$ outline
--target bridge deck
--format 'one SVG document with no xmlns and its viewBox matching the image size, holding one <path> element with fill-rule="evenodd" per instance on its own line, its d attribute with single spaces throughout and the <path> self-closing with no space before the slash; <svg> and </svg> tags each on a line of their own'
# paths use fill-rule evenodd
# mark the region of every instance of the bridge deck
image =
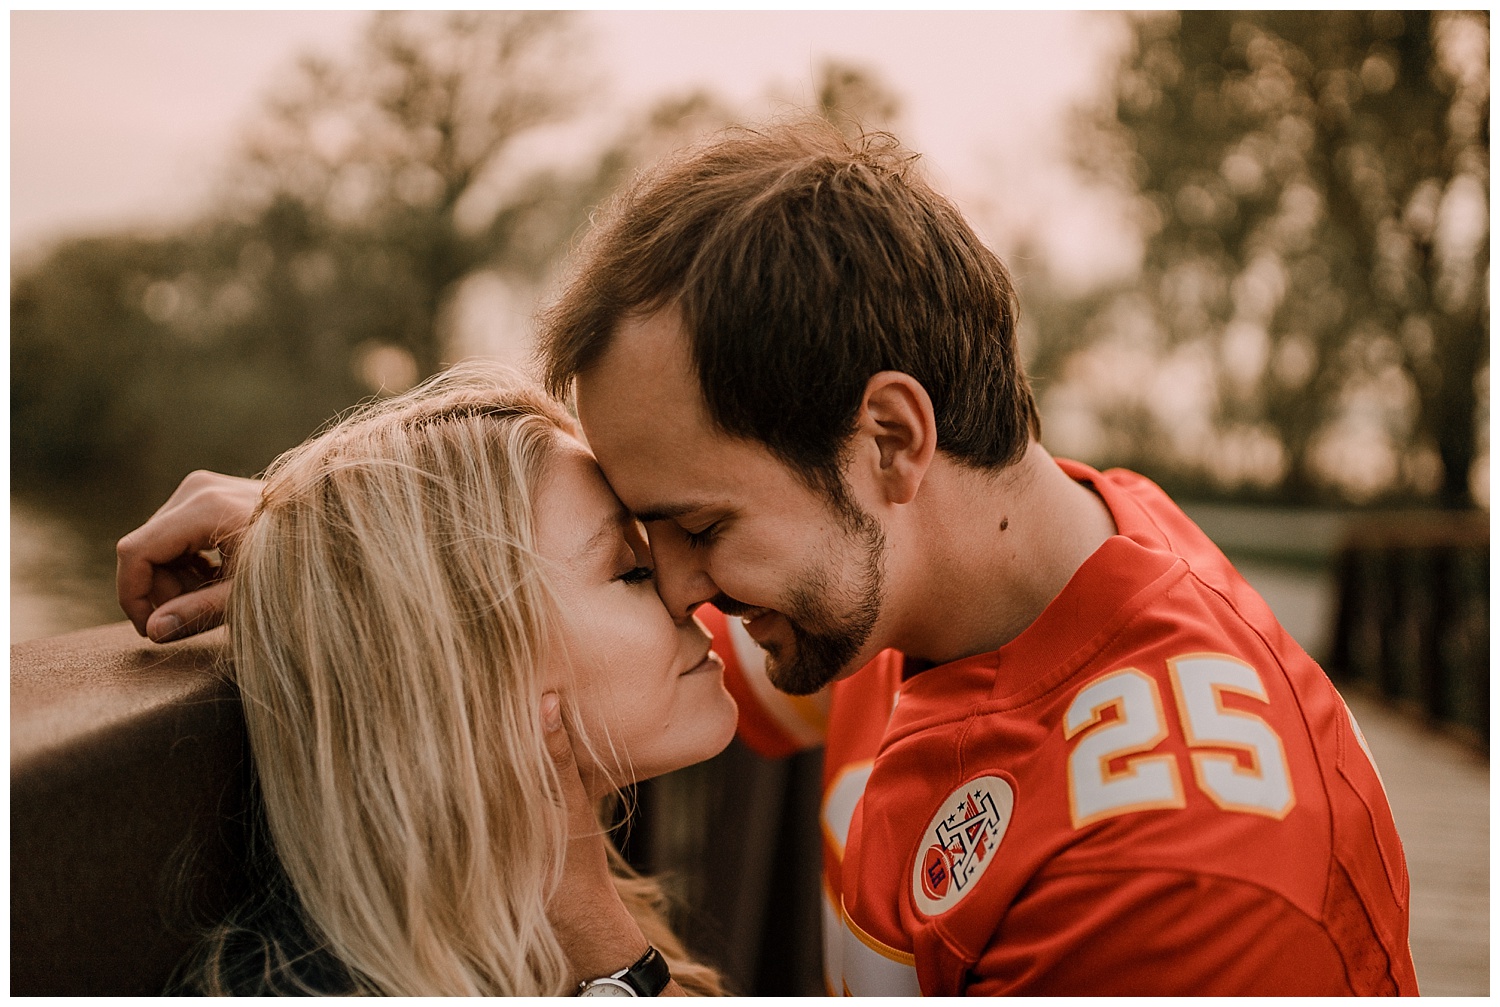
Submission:
<svg viewBox="0 0 1500 1007">
<path fill-rule="evenodd" d="M 1489 767 L 1487 758 L 1472 747 L 1423 726 L 1417 719 L 1359 691 L 1345 693 L 1379 766 L 1405 850 L 1411 879 L 1411 945 L 1422 995 L 1489 996 L 1490 905 L 1489 900 Z"/>
</svg>

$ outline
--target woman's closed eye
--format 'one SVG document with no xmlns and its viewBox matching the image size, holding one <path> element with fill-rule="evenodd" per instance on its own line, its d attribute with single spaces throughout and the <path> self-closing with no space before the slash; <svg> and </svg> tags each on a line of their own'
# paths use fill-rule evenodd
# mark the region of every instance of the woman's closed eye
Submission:
<svg viewBox="0 0 1500 1007">
<path fill-rule="evenodd" d="M 619 575 L 616 579 L 625 583 L 632 585 L 649 582 L 654 579 L 654 569 L 648 566 L 636 566 Z"/>
</svg>

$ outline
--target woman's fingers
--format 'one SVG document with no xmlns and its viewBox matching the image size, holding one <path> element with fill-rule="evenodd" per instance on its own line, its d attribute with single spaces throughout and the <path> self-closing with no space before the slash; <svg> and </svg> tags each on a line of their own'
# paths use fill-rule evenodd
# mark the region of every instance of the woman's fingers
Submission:
<svg viewBox="0 0 1500 1007">
<path fill-rule="evenodd" d="M 599 824 L 575 759 L 569 733 L 563 724 L 560 699 L 554 691 L 543 695 L 540 706 L 542 721 L 548 748 L 562 788 L 561 795 L 568 809 L 570 838 L 574 840 L 598 836 L 600 832 Z"/>
<path fill-rule="evenodd" d="M 229 581 L 219 581 L 181 595 L 157 607 L 146 621 L 146 634 L 153 642 L 166 643 L 181 639 L 213 628 L 222 622 L 230 589 Z"/>
<path fill-rule="evenodd" d="M 549 692 L 543 695 L 541 702 L 542 721 L 549 740 L 549 747 L 552 751 L 555 759 L 566 759 L 571 761 L 571 749 L 565 734 L 558 738 L 553 737 L 562 727 L 560 699 L 555 692 Z"/>
<path fill-rule="evenodd" d="M 202 590 L 203 577 L 187 576 L 201 565 L 201 554 L 215 550 L 227 555 L 252 518 L 263 490 L 260 481 L 196 471 L 185 478 L 165 504 L 143 525 L 120 540 L 117 546 L 117 596 L 122 609 L 140 633 L 160 642 L 207 629 L 219 623 L 227 590 L 215 586 Z"/>
</svg>

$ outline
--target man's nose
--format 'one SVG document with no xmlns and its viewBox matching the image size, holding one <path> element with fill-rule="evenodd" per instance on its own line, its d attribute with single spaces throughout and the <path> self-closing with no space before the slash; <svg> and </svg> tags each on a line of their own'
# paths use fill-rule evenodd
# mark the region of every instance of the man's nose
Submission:
<svg viewBox="0 0 1500 1007">
<path fill-rule="evenodd" d="M 719 591 L 699 554 L 689 549 L 681 536 L 669 533 L 654 536 L 651 544 L 656 566 L 656 584 L 659 595 L 674 620 L 678 622 L 685 622 L 697 607 L 718 595 Z"/>
</svg>

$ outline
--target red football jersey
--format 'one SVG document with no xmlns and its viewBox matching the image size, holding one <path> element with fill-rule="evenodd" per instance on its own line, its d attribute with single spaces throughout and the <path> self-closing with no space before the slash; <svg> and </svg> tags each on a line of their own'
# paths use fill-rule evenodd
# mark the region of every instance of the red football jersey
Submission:
<svg viewBox="0 0 1500 1007">
<path fill-rule="evenodd" d="M 1351 715 L 1332 685 L 1214 545 L 1154 484 L 1136 474 L 1058 461 L 1068 474 L 1101 494 L 1118 527 L 1032 625 L 1000 650 L 905 676 L 902 656 L 889 650 L 818 700 L 782 696 L 764 681 L 763 658 L 738 622 L 705 612 L 741 710 L 741 736 L 764 754 L 777 755 L 824 740 L 825 968 L 830 992 L 860 994 L 1307 995 L 1416 994 L 1408 942 L 1408 883 L 1404 857 L 1381 783 Z"/>
</svg>

